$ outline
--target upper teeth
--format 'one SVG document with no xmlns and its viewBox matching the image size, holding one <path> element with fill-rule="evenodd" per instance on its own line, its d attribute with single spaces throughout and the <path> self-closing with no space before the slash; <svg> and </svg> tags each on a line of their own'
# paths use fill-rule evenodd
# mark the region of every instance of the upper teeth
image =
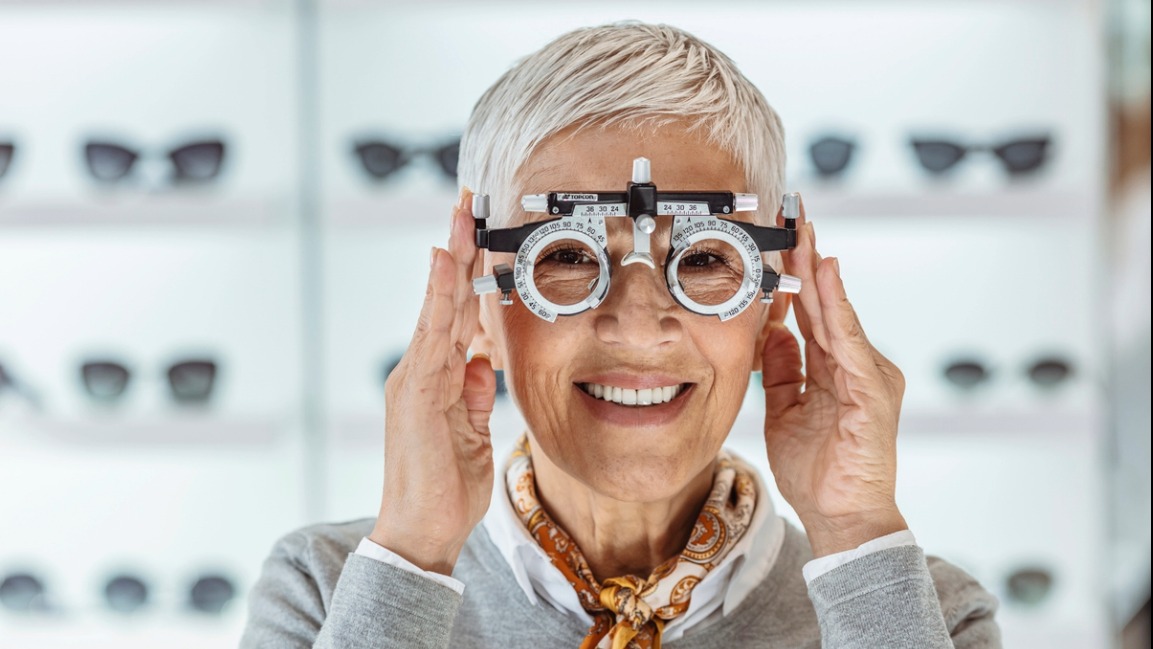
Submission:
<svg viewBox="0 0 1153 649">
<path fill-rule="evenodd" d="M 631 389 L 593 383 L 581 383 L 582 389 L 592 396 L 619 404 L 633 406 L 643 406 L 659 404 L 670 401 L 682 390 L 680 384 L 676 385 L 653 388 L 639 389 Z"/>
</svg>

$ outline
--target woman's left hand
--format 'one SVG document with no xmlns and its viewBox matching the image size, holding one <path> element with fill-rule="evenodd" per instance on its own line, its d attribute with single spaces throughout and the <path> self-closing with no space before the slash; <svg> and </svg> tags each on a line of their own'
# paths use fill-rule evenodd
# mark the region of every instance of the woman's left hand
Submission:
<svg viewBox="0 0 1153 649">
<path fill-rule="evenodd" d="M 802 279 L 802 290 L 792 303 L 805 345 L 807 377 L 802 370 L 799 341 L 783 324 L 773 325 L 763 351 L 763 380 L 766 397 L 765 436 L 769 462 L 781 493 L 799 515 L 817 557 L 857 547 L 864 542 L 908 528 L 895 503 L 897 426 L 905 384 L 901 371 L 870 344 L 846 295 L 836 258 L 822 259 L 816 250 L 812 225 L 806 222 L 803 204 L 797 224 L 798 246 L 785 254 L 785 271 Z"/>
</svg>

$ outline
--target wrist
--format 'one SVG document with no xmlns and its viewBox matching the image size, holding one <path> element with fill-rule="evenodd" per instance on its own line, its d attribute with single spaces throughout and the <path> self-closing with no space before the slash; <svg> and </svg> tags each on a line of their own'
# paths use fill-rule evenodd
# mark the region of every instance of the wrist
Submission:
<svg viewBox="0 0 1153 649">
<path fill-rule="evenodd" d="M 812 550 L 814 559 L 854 549 L 865 543 L 908 528 L 906 521 L 898 510 L 894 509 L 871 512 L 864 512 L 833 518 L 818 518 L 802 519 Z"/>
<path fill-rule="evenodd" d="M 464 543 L 437 541 L 417 530 L 417 526 L 407 526 L 383 525 L 379 521 L 368 537 L 372 542 L 398 555 L 423 570 L 444 575 L 451 576 L 457 559 Z M 399 534 L 391 530 L 402 530 Z"/>
</svg>

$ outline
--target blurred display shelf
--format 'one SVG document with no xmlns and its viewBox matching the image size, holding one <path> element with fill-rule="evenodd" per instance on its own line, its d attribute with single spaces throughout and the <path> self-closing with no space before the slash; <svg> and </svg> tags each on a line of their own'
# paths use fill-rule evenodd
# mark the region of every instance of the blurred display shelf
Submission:
<svg viewBox="0 0 1153 649">
<path fill-rule="evenodd" d="M 327 432 L 330 441 L 336 444 L 354 446 L 364 446 L 381 445 L 383 441 L 385 416 L 383 410 L 378 413 L 357 413 L 332 416 L 328 419 Z"/>
<path fill-rule="evenodd" d="M 196 616 L 154 615 L 126 616 L 109 613 L 93 614 L 77 617 L 54 615 L 0 615 L 0 647 L 15 649 L 58 649 L 62 647 L 73 649 L 106 649 L 110 647 L 129 649 L 162 647 L 174 649 L 220 649 L 236 647 L 243 632 L 244 615 L 231 614 L 223 618 L 200 618 Z"/>
<path fill-rule="evenodd" d="M 902 434 L 931 436 L 935 434 L 964 435 L 976 438 L 1001 437 L 1007 434 L 1043 438 L 1091 437 L 1101 430 L 1103 425 L 1098 416 L 1091 412 L 1073 412 L 1050 410 L 995 410 L 975 412 L 942 412 L 922 410 L 904 410 L 901 416 L 899 426 Z"/>
<path fill-rule="evenodd" d="M 259 226 L 292 225 L 296 202 L 290 196 L 278 199 L 268 198 L 231 198 L 208 194 L 171 195 L 167 194 L 147 195 L 125 195 L 119 196 L 95 196 L 89 201 L 32 202 L 8 201 L 0 194 L 0 227 L 59 227 L 119 225 L 144 226 L 192 225 L 221 226 Z"/>
<path fill-rule="evenodd" d="M 0 416 L 0 434 L 7 449 L 14 450 L 23 444 L 42 449 L 46 441 L 90 446 L 126 445 L 165 446 L 170 445 L 217 446 L 246 446 L 265 445 L 275 441 L 291 428 L 295 419 L 287 417 L 234 417 L 205 412 L 201 413 L 175 413 L 171 416 L 153 415 L 119 415 L 109 412 L 102 416 L 80 417 L 45 416 Z"/>
<path fill-rule="evenodd" d="M 380 226 L 391 228 L 401 227 L 427 230 L 430 225 L 441 225 L 447 233 L 452 208 L 457 198 L 453 191 L 433 190 L 426 192 L 417 192 L 405 189 L 393 191 L 381 191 L 377 196 L 347 197 L 328 201 L 322 205 L 325 223 L 332 226 L 354 228 Z"/>
<path fill-rule="evenodd" d="M 913 218 L 992 216 L 1046 219 L 1090 219 L 1101 211 L 1097 199 L 1091 193 L 1037 188 L 1007 188 L 995 191 L 975 192 L 949 187 L 903 191 L 858 191 L 847 187 L 815 186 L 801 189 L 808 215 L 814 218 L 908 217 Z M 326 223 L 335 226 L 420 226 L 447 220 L 455 196 L 451 190 L 433 190 L 421 193 L 406 187 L 399 187 L 393 190 L 380 190 L 376 196 L 342 197 L 328 201 L 323 206 Z"/>
<path fill-rule="evenodd" d="M 167 0 L 162 4 L 156 3 L 152 0 L 4 0 L 3 4 L 15 7 L 25 6 L 42 7 L 55 7 L 73 5 L 115 7 L 135 7 L 151 9 L 156 8 L 159 4 L 160 8 L 174 7 L 215 8 L 281 8 L 293 6 L 295 0 Z"/>
<path fill-rule="evenodd" d="M 1035 187 L 1010 187 L 989 191 L 966 191 L 961 187 L 943 185 L 907 191 L 857 191 L 848 187 L 818 186 L 800 189 L 805 202 L 806 213 L 812 216 L 845 217 L 953 217 L 988 216 L 1034 218 L 1090 218 L 1101 211 L 1098 201 L 1091 193 Z"/>
</svg>

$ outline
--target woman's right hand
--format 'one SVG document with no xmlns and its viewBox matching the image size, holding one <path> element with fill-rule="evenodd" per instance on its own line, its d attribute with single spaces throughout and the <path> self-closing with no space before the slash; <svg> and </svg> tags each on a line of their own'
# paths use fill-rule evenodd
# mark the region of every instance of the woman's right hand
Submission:
<svg viewBox="0 0 1153 649">
<path fill-rule="evenodd" d="M 482 259 L 475 244 L 470 191 L 465 189 L 453 211 L 448 250 L 433 248 L 429 283 L 416 330 L 406 353 L 386 382 L 385 469 L 381 509 L 370 539 L 426 570 L 450 575 L 466 539 L 484 515 L 490 503 L 494 474 L 489 422 L 495 398 L 496 380 L 488 358 L 477 356 L 468 362 L 466 354 L 478 324 L 479 298 L 473 293 L 471 281 L 479 269 Z"/>
</svg>

